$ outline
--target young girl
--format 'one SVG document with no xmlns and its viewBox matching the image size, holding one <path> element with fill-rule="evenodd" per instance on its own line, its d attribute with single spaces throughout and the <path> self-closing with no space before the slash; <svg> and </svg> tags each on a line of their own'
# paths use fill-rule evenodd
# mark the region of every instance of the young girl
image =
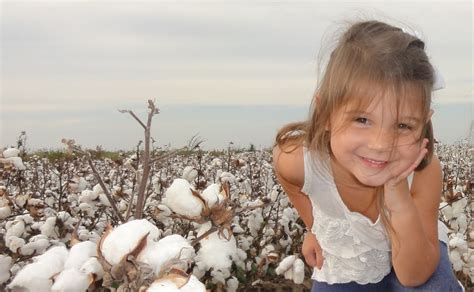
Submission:
<svg viewBox="0 0 474 292">
<path fill-rule="evenodd" d="M 440 162 L 433 153 L 433 138 L 431 122 L 431 92 L 438 87 L 436 74 L 424 50 L 424 42 L 396 27 L 377 21 L 367 21 L 354 24 L 343 34 L 331 55 L 324 74 L 314 97 L 312 115 L 307 121 L 287 125 L 278 132 L 273 153 L 275 171 L 279 181 L 307 227 L 302 249 L 307 264 L 313 267 L 313 291 L 462 291 L 452 271 L 447 252 L 445 227 L 437 220 L 442 186 Z"/>
</svg>

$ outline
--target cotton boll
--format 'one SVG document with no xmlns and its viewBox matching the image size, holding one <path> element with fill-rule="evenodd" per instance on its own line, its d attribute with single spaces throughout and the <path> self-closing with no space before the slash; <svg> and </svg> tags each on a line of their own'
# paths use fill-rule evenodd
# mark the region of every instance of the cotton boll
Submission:
<svg viewBox="0 0 474 292">
<path fill-rule="evenodd" d="M 238 244 L 241 249 L 245 251 L 249 250 L 250 246 L 252 245 L 253 241 L 254 238 L 250 236 L 246 237 L 240 237 L 238 243 Z"/>
<path fill-rule="evenodd" d="M 231 268 L 232 260 L 238 257 L 237 254 L 237 249 L 235 237 L 231 236 L 229 241 L 224 238 L 219 237 L 217 231 L 200 240 L 201 246 L 198 252 L 195 259 L 196 264 L 202 269 L 207 270 L 211 268 L 214 270 L 221 270 L 224 274 Z M 198 237 L 210 229 L 210 224 L 203 224 L 198 232 Z"/>
<path fill-rule="evenodd" d="M 195 255 L 194 249 L 187 240 L 180 235 L 176 234 L 172 234 L 174 235 L 167 236 L 158 241 L 158 242 L 147 245 L 143 251 L 139 254 L 138 260 L 148 264 L 153 268 L 156 275 L 162 270 L 165 263 L 169 262 L 174 259 L 184 260 L 185 265 L 184 269 L 187 269 L 187 262 L 192 260 Z"/>
<path fill-rule="evenodd" d="M 452 250 L 449 254 L 449 258 L 454 270 L 456 271 L 460 271 L 462 270 L 463 262 L 461 258 L 461 256 L 458 250 L 454 249 L 456 250 Z"/>
<path fill-rule="evenodd" d="M 232 226 L 232 230 L 233 234 L 240 234 L 245 232 L 245 230 L 240 226 L 241 225 L 237 223 L 233 223 Z"/>
<path fill-rule="evenodd" d="M 79 230 L 78 229 L 77 235 L 78 233 L 78 239 L 81 241 L 85 241 L 89 240 L 90 236 L 90 232 L 87 229 L 83 228 Z"/>
<path fill-rule="evenodd" d="M 84 202 L 79 205 L 79 209 L 83 212 L 84 212 L 86 216 L 90 217 L 94 217 L 95 212 L 96 210 L 95 206 L 91 205 L 92 204 L 88 202 Z"/>
<path fill-rule="evenodd" d="M 227 288 L 227 292 L 236 292 L 238 288 L 239 284 L 239 283 L 236 277 L 233 277 L 229 279 L 226 284 Z"/>
<path fill-rule="evenodd" d="M 54 207 L 54 205 L 56 202 L 56 198 L 49 196 L 51 197 L 46 197 L 44 200 L 44 202 L 47 206 L 52 207 Z"/>
<path fill-rule="evenodd" d="M 452 212 L 455 217 L 459 216 L 462 213 L 464 213 L 465 208 L 467 205 L 468 200 L 467 197 L 465 197 L 452 203 L 452 208 L 453 208 Z"/>
<path fill-rule="evenodd" d="M 270 193 L 269 195 L 268 195 L 270 199 L 272 202 L 276 202 L 279 193 L 278 193 L 277 189 L 274 188 Z"/>
<path fill-rule="evenodd" d="M 291 268 L 289 269 L 288 270 L 284 272 L 284 278 L 289 280 L 293 280 L 293 269 Z"/>
<path fill-rule="evenodd" d="M 104 239 L 102 246 L 102 254 L 109 263 L 113 265 L 118 264 L 123 257 L 135 248 L 142 237 L 148 233 L 147 240 L 147 245 L 150 244 L 158 239 L 160 235 L 160 230 L 154 225 L 145 219 L 133 220 L 118 226 Z"/>
<path fill-rule="evenodd" d="M 128 209 L 128 205 L 126 201 L 125 200 L 121 200 L 121 202 L 120 200 L 117 207 L 120 212 L 124 212 Z"/>
<path fill-rule="evenodd" d="M 101 204 L 107 207 L 111 207 L 110 201 L 109 201 L 107 197 L 104 193 L 100 193 L 99 196 L 99 200 Z"/>
<path fill-rule="evenodd" d="M 86 180 L 83 177 L 75 176 L 69 181 L 69 188 L 72 193 L 78 192 L 82 192 L 83 191 L 87 188 L 88 184 Z"/>
<path fill-rule="evenodd" d="M 165 280 L 163 281 L 156 281 L 145 291 L 150 292 L 178 292 L 182 291 L 177 287 L 177 285 L 170 280 Z"/>
<path fill-rule="evenodd" d="M 7 281 L 10 277 L 10 269 L 12 265 L 12 259 L 11 257 L 6 255 L 0 254 L 0 285 L 1 285 Z"/>
<path fill-rule="evenodd" d="M 295 284 L 302 284 L 304 280 L 304 262 L 299 258 L 297 259 L 296 259 L 293 265 L 293 280 Z"/>
<path fill-rule="evenodd" d="M 226 277 L 227 279 L 230 275 L 230 271 L 226 269 L 225 270 L 217 269 L 212 269 L 211 272 L 211 276 L 213 280 L 213 282 L 219 282 L 223 284 L 227 283 L 226 282 Z"/>
<path fill-rule="evenodd" d="M 20 247 L 19 253 L 22 255 L 27 256 L 35 254 L 41 254 L 48 248 L 50 244 L 49 240 L 42 238 L 39 239 L 28 243 Z"/>
<path fill-rule="evenodd" d="M 456 219 L 458 227 L 459 227 L 458 232 L 460 233 L 464 233 L 466 231 L 468 224 L 468 218 L 467 218 L 465 213 L 460 213 Z"/>
<path fill-rule="evenodd" d="M 192 183 L 198 175 L 198 173 L 197 169 L 192 166 L 188 166 L 186 167 L 185 167 L 182 174 L 182 178 L 187 180 L 190 183 Z"/>
<path fill-rule="evenodd" d="M 64 263 L 68 254 L 68 250 L 63 246 L 59 246 L 51 248 L 42 255 L 34 258 L 35 262 L 27 265 L 17 273 L 15 277 L 7 287 L 10 289 L 18 289 L 23 288 L 31 291 L 40 292 L 50 291 L 52 284 L 51 278 L 63 269 Z"/>
<path fill-rule="evenodd" d="M 74 269 L 79 270 L 82 265 L 90 258 L 97 255 L 96 247 L 97 247 L 96 243 L 89 241 L 85 241 L 83 242 L 79 242 L 72 246 L 70 250 L 69 255 L 64 265 L 65 269 L 69 269 L 70 268 Z"/>
<path fill-rule="evenodd" d="M 280 245 L 284 248 L 288 247 L 290 244 L 291 246 L 292 240 L 290 236 L 287 236 L 285 240 L 285 237 L 280 238 L 279 241 Z"/>
<path fill-rule="evenodd" d="M 217 203 L 219 203 L 224 200 L 224 196 L 220 193 L 221 185 L 219 184 L 211 184 L 203 191 L 201 195 L 205 200 L 206 201 L 209 208 L 211 208 Z"/>
<path fill-rule="evenodd" d="M 205 274 L 207 270 L 203 269 L 201 269 L 196 265 L 195 267 L 194 265 L 193 271 L 192 273 L 198 278 L 202 278 Z"/>
<path fill-rule="evenodd" d="M 452 249 L 458 249 L 460 252 L 460 254 L 468 252 L 467 242 L 466 241 L 463 236 L 463 234 L 457 233 L 453 235 L 451 235 L 451 239 L 449 241 L 449 245 L 451 248 Z"/>
<path fill-rule="evenodd" d="M 7 205 L 7 206 L 0 207 L 0 220 L 2 220 L 6 218 L 11 215 L 11 210 L 10 206 Z"/>
<path fill-rule="evenodd" d="M 232 184 L 234 183 L 236 179 L 234 175 L 228 172 L 222 172 L 218 177 L 219 179 L 222 183 L 226 182 L 230 182 L 228 183 Z"/>
<path fill-rule="evenodd" d="M 170 208 L 167 206 L 163 204 L 159 204 L 157 207 L 157 208 L 159 211 L 160 215 L 162 215 L 162 216 L 166 217 L 170 216 L 172 212 Z"/>
<path fill-rule="evenodd" d="M 11 162 L 14 166 L 16 169 L 21 170 L 25 170 L 26 168 L 22 161 L 23 160 L 19 157 L 11 157 L 6 159 Z"/>
<path fill-rule="evenodd" d="M 275 247 L 273 245 L 269 244 L 270 245 L 267 245 L 262 249 L 261 254 L 260 254 L 262 258 L 266 257 L 269 253 L 275 250 Z"/>
<path fill-rule="evenodd" d="M 28 199 L 28 195 L 24 194 L 22 195 L 18 194 L 20 195 L 16 195 L 13 200 L 14 200 L 15 204 L 20 208 L 23 208 L 25 206 Z"/>
<path fill-rule="evenodd" d="M 25 233 L 25 222 L 17 218 L 15 221 L 11 222 L 7 222 L 6 227 L 5 239 L 5 243 L 8 247 L 10 244 L 10 238 L 17 237 L 22 238 Z"/>
<path fill-rule="evenodd" d="M 204 284 L 197 279 L 194 275 L 191 275 L 187 283 L 182 287 L 180 289 L 181 292 L 206 292 L 206 288 Z"/>
<path fill-rule="evenodd" d="M 166 191 L 162 202 L 170 208 L 170 209 L 178 214 L 187 216 L 192 217 L 196 217 L 200 216 L 203 208 L 203 204 L 201 200 L 197 198 L 193 195 L 191 190 L 191 186 L 187 180 L 183 179 L 175 179 L 171 185 Z"/>
<path fill-rule="evenodd" d="M 40 228 L 41 234 L 51 238 L 57 238 L 58 234 L 57 235 L 56 222 L 57 218 L 55 217 L 48 217 L 45 222 Z"/>
<path fill-rule="evenodd" d="M 21 151 L 16 148 L 9 148 L 5 150 L 4 149 L 3 154 L 2 152 L 4 158 L 7 158 L 18 157 L 18 155 L 20 152 Z"/>
<path fill-rule="evenodd" d="M 257 209 L 258 210 L 253 210 L 250 214 L 248 218 L 248 226 L 250 230 L 251 235 L 253 236 L 257 236 L 261 226 L 264 220 L 262 216 L 261 211 Z"/>
<path fill-rule="evenodd" d="M 105 273 L 102 266 L 96 257 L 91 257 L 81 266 L 80 271 L 85 274 L 88 275 L 94 274 L 96 275 L 96 279 L 98 280 L 102 279 Z"/>
<path fill-rule="evenodd" d="M 92 201 L 97 199 L 99 195 L 99 193 L 97 193 L 94 191 L 89 190 L 85 190 L 83 191 L 82 191 L 80 196 L 79 197 L 79 203 L 88 203 Z"/>
<path fill-rule="evenodd" d="M 9 243 L 7 246 L 13 253 L 17 253 L 21 247 L 25 245 L 25 241 L 23 238 L 15 237 L 17 236 L 13 236 L 9 237 Z"/>
<path fill-rule="evenodd" d="M 89 283 L 87 275 L 73 268 L 69 268 L 62 271 L 56 278 L 54 284 L 51 288 L 51 292 L 83 292 L 87 290 Z"/>
<path fill-rule="evenodd" d="M 104 193 L 104 192 L 101 185 L 100 184 L 96 184 L 93 188 L 93 191 L 96 195 L 96 199 L 100 193 Z"/>
<path fill-rule="evenodd" d="M 278 266 L 275 271 L 277 275 L 280 275 L 291 269 L 296 259 L 296 256 L 294 255 L 289 255 L 282 260 Z"/>
</svg>

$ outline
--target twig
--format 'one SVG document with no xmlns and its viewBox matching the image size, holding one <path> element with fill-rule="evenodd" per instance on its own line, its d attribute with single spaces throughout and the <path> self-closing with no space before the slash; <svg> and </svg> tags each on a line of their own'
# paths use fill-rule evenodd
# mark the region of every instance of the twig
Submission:
<svg viewBox="0 0 474 292">
<path fill-rule="evenodd" d="M 193 247 L 197 245 L 201 239 L 202 239 L 213 233 L 218 230 L 217 227 L 213 226 L 210 229 L 198 237 L 193 240 L 191 244 Z"/>
<path fill-rule="evenodd" d="M 146 131 L 146 127 L 144 123 L 137 117 L 133 111 L 129 110 L 118 110 L 119 112 L 124 113 L 128 113 L 143 127 Z"/>
<path fill-rule="evenodd" d="M 122 216 L 117 208 L 115 200 L 114 200 L 105 184 L 97 171 L 92 161 L 90 154 L 88 153 L 89 155 L 86 155 L 88 163 L 95 177 L 98 181 L 104 192 L 114 212 L 115 216 L 117 216 L 120 222 L 125 222 L 124 218 Z"/>
<path fill-rule="evenodd" d="M 150 110 L 148 114 L 147 124 L 145 128 L 145 139 L 144 141 L 145 145 L 143 159 L 143 171 L 139 187 L 135 212 L 135 219 L 141 219 L 143 215 L 143 210 L 145 202 L 145 193 L 148 177 L 150 170 L 150 135 L 152 119 L 155 114 L 159 113 L 158 109 L 155 106 L 152 100 L 148 100 L 149 108 Z"/>
</svg>

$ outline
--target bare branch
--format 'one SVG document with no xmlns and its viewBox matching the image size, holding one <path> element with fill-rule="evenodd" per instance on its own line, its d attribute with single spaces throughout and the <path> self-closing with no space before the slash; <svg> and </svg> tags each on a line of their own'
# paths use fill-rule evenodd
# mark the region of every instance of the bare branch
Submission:
<svg viewBox="0 0 474 292">
<path fill-rule="evenodd" d="M 117 208 L 116 203 L 105 184 L 96 169 L 89 154 L 88 156 L 87 154 L 87 160 L 91 168 L 94 175 L 98 181 L 104 192 L 114 212 L 115 216 L 117 216 L 120 221 L 121 222 L 125 222 L 123 216 L 122 216 Z"/>
<path fill-rule="evenodd" d="M 150 111 L 148 114 L 147 124 L 145 127 L 144 151 L 143 158 L 143 171 L 140 183 L 138 192 L 136 208 L 135 213 L 135 219 L 141 219 L 143 215 L 143 211 L 145 203 L 145 192 L 149 174 L 151 166 L 150 161 L 150 136 L 152 120 L 153 116 L 158 112 L 152 100 L 148 100 Z"/>
<path fill-rule="evenodd" d="M 143 127 L 146 131 L 146 127 L 144 123 L 137 117 L 133 111 L 129 110 L 118 110 L 119 112 L 124 113 L 128 113 Z"/>
<path fill-rule="evenodd" d="M 191 244 L 193 247 L 197 245 L 199 242 L 201 240 L 211 234 L 217 231 L 218 229 L 217 227 L 213 226 L 211 228 L 200 236 L 193 240 Z"/>
</svg>

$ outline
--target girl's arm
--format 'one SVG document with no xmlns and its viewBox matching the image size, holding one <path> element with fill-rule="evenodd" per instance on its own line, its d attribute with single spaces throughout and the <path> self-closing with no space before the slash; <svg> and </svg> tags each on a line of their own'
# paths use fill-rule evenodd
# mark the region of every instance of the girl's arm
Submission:
<svg viewBox="0 0 474 292">
<path fill-rule="evenodd" d="M 279 146 L 275 146 L 273 150 L 273 163 L 276 176 L 281 186 L 288 196 L 289 199 L 298 212 L 299 215 L 305 224 L 307 228 L 311 228 L 313 223 L 312 206 L 309 197 L 300 191 L 304 183 L 304 167 L 302 147 L 300 146 L 291 152 L 284 152 Z M 284 151 L 287 151 L 286 146 Z M 289 146 L 293 148 L 295 146 Z"/>
<path fill-rule="evenodd" d="M 279 182 L 293 205 L 304 222 L 305 226 L 309 229 L 311 229 L 313 223 L 312 206 L 311 202 L 307 195 L 301 192 L 301 189 L 304 183 L 304 169 L 303 152 L 301 146 L 290 152 L 283 152 L 279 146 L 276 146 L 273 150 L 273 160 L 275 173 Z M 321 268 L 323 264 L 324 258 L 322 254 L 322 250 L 316 237 L 312 232 L 307 232 L 304 238 L 301 250 L 307 264 L 313 267 Z"/>
<path fill-rule="evenodd" d="M 404 286 L 417 286 L 426 282 L 435 271 L 439 261 L 439 250 L 437 222 L 442 189 L 442 182 L 441 167 L 438 158 L 434 155 L 430 163 L 423 170 L 415 172 L 411 190 L 409 190 L 406 175 L 402 174 L 402 179 L 385 185 L 385 203 L 391 214 L 391 223 L 395 233 L 389 231 L 392 238 L 392 262 L 398 279 Z M 421 159 L 412 165 L 416 167 Z M 421 158 L 423 158 L 425 151 L 422 150 Z"/>
</svg>

